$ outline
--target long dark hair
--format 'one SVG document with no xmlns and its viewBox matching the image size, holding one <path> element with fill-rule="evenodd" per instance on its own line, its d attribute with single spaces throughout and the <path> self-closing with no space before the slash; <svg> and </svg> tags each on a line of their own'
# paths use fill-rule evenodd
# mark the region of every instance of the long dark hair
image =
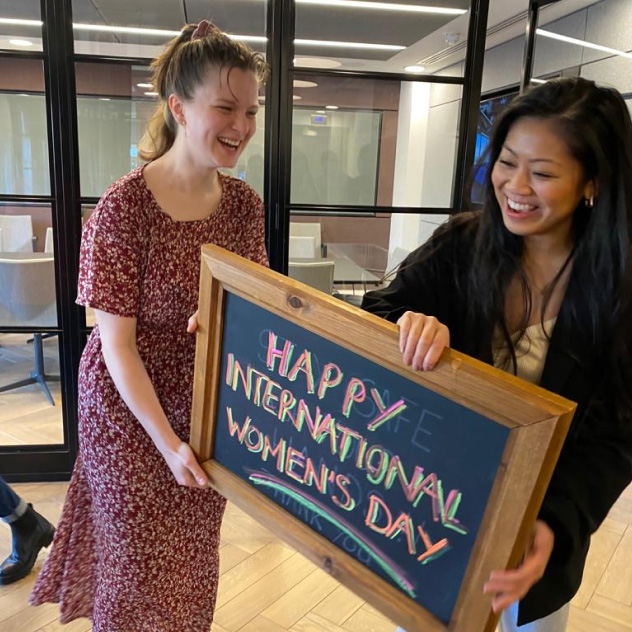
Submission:
<svg viewBox="0 0 632 632">
<path fill-rule="evenodd" d="M 632 344 L 624 332 L 625 321 L 631 318 L 632 283 L 631 266 L 632 194 L 632 123 L 624 100 L 616 90 L 598 86 L 592 81 L 576 77 L 550 80 L 521 94 L 502 112 L 493 129 L 488 150 L 490 169 L 486 180 L 485 201 L 481 216 L 470 280 L 473 300 L 472 313 L 499 328 L 510 350 L 515 370 L 516 358 L 505 316 L 505 298 L 510 281 L 517 275 L 522 285 L 525 311 L 523 331 L 530 314 L 530 288 L 522 265 L 523 239 L 506 230 L 491 180 L 491 168 L 496 162 L 511 127 L 522 117 L 531 117 L 551 122 L 577 161 L 583 166 L 585 179 L 596 182 L 596 194 L 593 208 L 589 208 L 581 200 L 573 216 L 574 247 L 570 257 L 573 268 L 573 277 L 580 280 L 579 287 L 565 298 L 574 324 L 593 352 L 605 362 L 615 362 L 614 379 L 622 381 L 617 390 L 626 392 L 626 410 L 632 408 L 632 399 L 627 394 L 631 382 L 622 383 L 631 378 Z M 544 296 L 545 306 L 560 275 L 561 271 Z"/>
<path fill-rule="evenodd" d="M 159 95 L 160 103 L 148 123 L 146 131 L 141 141 L 139 154 L 142 159 L 148 161 L 158 158 L 171 148 L 175 140 L 178 126 L 167 104 L 169 96 L 174 93 L 186 100 L 190 100 L 193 96 L 195 89 L 203 82 L 210 67 L 215 66 L 222 68 L 237 68 L 253 72 L 261 84 L 267 78 L 268 68 L 262 54 L 251 50 L 247 45 L 230 37 L 215 26 L 208 28 L 203 36 L 191 39 L 199 25 L 189 24 L 183 27 L 179 35 L 168 44 L 165 49 L 152 63 L 154 88 Z"/>
</svg>

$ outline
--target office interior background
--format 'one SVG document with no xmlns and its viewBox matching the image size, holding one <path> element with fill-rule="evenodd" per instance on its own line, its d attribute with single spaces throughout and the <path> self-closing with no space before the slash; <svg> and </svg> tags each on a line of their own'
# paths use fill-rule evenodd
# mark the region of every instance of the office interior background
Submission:
<svg viewBox="0 0 632 632">
<path fill-rule="evenodd" d="M 232 174 L 252 184 L 266 202 L 268 246 L 272 267 L 354 303 L 369 289 L 387 283 L 398 262 L 421 243 L 450 215 L 478 202 L 486 166 L 482 161 L 494 117 L 524 85 L 562 75 L 580 75 L 617 88 L 632 104 L 632 2 L 625 0 L 403 0 L 396 2 L 358 2 L 346 7 L 344 0 L 5 0 L 0 1 L 0 473 L 10 480 L 62 480 L 69 476 L 76 453 L 76 387 L 79 356 L 94 319 L 74 302 L 82 225 L 109 184 L 139 164 L 138 147 L 145 123 L 157 104 L 148 63 L 185 23 L 210 18 L 221 28 L 266 54 L 273 76 L 261 90 L 257 131 Z"/>
</svg>

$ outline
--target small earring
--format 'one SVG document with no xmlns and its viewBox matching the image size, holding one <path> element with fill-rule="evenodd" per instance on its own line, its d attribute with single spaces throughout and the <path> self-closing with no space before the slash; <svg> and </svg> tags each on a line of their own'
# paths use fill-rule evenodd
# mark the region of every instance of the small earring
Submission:
<svg viewBox="0 0 632 632">
<path fill-rule="evenodd" d="M 180 125 L 183 127 L 184 131 L 185 138 L 188 138 L 188 131 L 186 121 L 183 117 L 180 122 Z"/>
<path fill-rule="evenodd" d="M 585 206 L 588 208 L 593 208 L 594 206 L 594 197 L 592 194 L 589 198 L 585 198 L 584 201 Z"/>
</svg>

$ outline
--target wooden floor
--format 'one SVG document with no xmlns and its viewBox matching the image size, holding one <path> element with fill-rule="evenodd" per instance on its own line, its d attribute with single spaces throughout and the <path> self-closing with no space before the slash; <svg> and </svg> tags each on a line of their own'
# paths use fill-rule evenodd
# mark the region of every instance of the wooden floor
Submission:
<svg viewBox="0 0 632 632">
<path fill-rule="evenodd" d="M 212 632 L 393 632 L 396 626 L 319 569 L 233 506 L 229 504 L 222 532 L 220 583 L 215 622 Z M 568 632 L 632 632 L 632 487 L 623 494 L 602 527 L 594 537 L 583 584 L 573 603 Z M 50 604 L 35 608 L 28 606 L 27 598 L 45 556 L 42 551 L 34 573 L 20 582 L 0 589 L 0 632 L 86 632 L 91 629 L 89 620 L 76 621 L 66 626 L 59 624 L 57 606 Z M 67 485 L 59 483 L 15 485 L 16 490 L 52 521 L 58 521 Z M 3 560 L 10 550 L 9 529 L 0 527 L 0 555 Z"/>
<path fill-rule="evenodd" d="M 13 446 L 43 444 L 63 444 L 63 430 L 61 396 L 61 386 L 59 381 L 49 381 L 48 385 L 55 402 L 55 406 L 50 405 L 39 383 L 0 393 L 0 445 Z M 34 370 L 34 357 L 33 344 L 26 341 L 32 336 L 23 334 L 0 334 L 0 387 L 25 379 Z M 59 375 L 59 337 L 53 337 L 43 341 L 45 371 L 51 375 Z"/>
</svg>

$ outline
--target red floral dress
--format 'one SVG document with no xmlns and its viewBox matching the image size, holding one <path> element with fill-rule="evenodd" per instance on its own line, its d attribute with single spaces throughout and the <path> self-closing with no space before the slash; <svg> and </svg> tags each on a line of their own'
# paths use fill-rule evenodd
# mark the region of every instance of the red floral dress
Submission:
<svg viewBox="0 0 632 632">
<path fill-rule="evenodd" d="M 95 327 L 84 350 L 79 371 L 79 429 L 80 449 L 53 547 L 31 596 L 31 603 L 60 602 L 62 623 L 84 616 L 93 619 L 93 632 L 208 632 L 212 620 L 218 581 L 218 549 L 225 499 L 213 491 L 179 487 L 153 442 L 121 398 L 104 363 L 99 328 Z M 77 302 L 112 314 L 137 318 L 137 347 L 164 410 L 177 435 L 186 442 L 189 437 L 196 336 L 186 333 L 187 321 L 197 308 L 201 245 L 211 242 L 266 266 L 264 207 L 255 192 L 245 183 L 220 173 L 223 192 L 217 212 L 200 221 L 178 222 L 162 211 L 147 187 L 140 167 L 111 185 L 84 228 Z"/>
</svg>

